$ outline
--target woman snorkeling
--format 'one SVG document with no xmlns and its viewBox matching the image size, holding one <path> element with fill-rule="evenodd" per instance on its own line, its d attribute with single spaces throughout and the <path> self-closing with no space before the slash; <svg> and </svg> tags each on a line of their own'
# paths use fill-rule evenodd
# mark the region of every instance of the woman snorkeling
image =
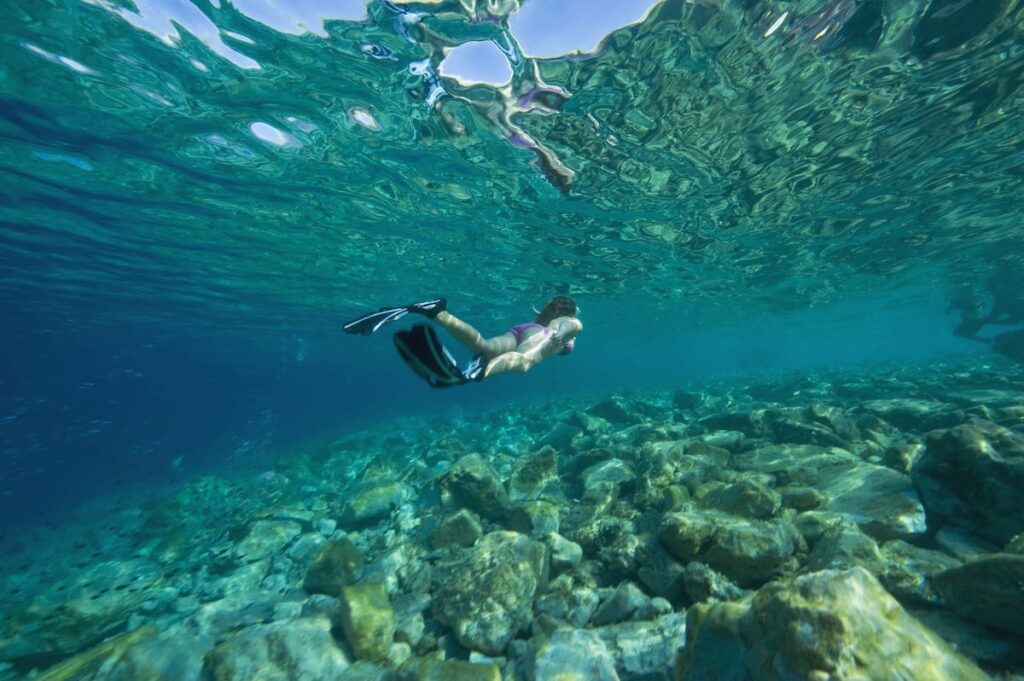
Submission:
<svg viewBox="0 0 1024 681">
<path fill-rule="evenodd" d="M 445 387 L 483 379 L 498 373 L 528 371 L 550 356 L 570 354 L 574 347 L 574 340 L 583 328 L 578 316 L 579 310 L 574 301 L 566 296 L 556 296 L 538 311 L 534 321 L 515 325 L 507 333 L 486 339 L 473 327 L 447 311 L 447 301 L 443 298 L 397 307 L 386 307 L 346 323 L 343 329 L 350 334 L 370 335 L 388 323 L 400 319 L 409 313 L 421 314 L 437 322 L 476 356 L 464 369 L 459 369 L 453 357 L 441 343 L 430 325 L 416 325 L 408 330 L 398 331 L 394 337 L 396 348 L 409 366 L 434 387 Z"/>
</svg>

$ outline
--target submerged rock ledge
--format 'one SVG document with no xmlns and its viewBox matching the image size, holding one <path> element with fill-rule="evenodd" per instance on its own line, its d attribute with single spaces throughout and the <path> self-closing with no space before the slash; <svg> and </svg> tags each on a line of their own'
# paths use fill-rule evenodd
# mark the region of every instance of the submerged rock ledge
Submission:
<svg viewBox="0 0 1024 681">
<path fill-rule="evenodd" d="M 194 480 L 170 496 L 132 507 L 114 499 L 53 529 L 25 528 L 9 536 L 0 563 L 0 681 L 259 680 L 581 680 L 1014 679 L 1024 672 L 1021 613 L 1024 604 L 1024 374 L 1014 367 L 957 362 L 852 374 L 840 373 L 717 383 L 502 408 L 502 418 L 445 419 L 350 435 L 279 458 L 269 470 Z"/>
</svg>

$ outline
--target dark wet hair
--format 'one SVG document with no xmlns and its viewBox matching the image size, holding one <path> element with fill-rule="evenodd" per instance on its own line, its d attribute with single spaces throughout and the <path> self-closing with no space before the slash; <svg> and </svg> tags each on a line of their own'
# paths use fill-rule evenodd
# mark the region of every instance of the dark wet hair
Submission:
<svg viewBox="0 0 1024 681">
<path fill-rule="evenodd" d="M 549 301 L 538 313 L 535 320 L 537 324 L 548 325 L 553 319 L 564 316 L 575 317 L 578 313 L 578 309 L 573 299 L 567 296 L 557 296 Z"/>
</svg>

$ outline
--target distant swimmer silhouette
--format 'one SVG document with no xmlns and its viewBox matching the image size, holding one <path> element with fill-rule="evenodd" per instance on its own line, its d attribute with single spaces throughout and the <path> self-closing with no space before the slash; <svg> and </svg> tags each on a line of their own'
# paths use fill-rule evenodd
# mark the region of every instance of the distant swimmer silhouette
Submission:
<svg viewBox="0 0 1024 681">
<path fill-rule="evenodd" d="M 1024 295 L 1018 283 L 1019 278 L 1003 276 L 991 279 L 987 286 L 987 292 L 992 301 L 988 314 L 983 314 L 984 305 L 980 296 L 970 289 L 965 289 L 955 296 L 947 307 L 947 311 L 957 310 L 961 311 L 961 319 L 953 334 L 990 345 L 993 351 L 1015 361 L 1024 362 L 1024 330 L 1015 330 L 1002 333 L 990 338 L 977 335 L 987 325 L 1015 325 L 1024 323 Z"/>
<path fill-rule="evenodd" d="M 411 369 L 434 387 L 449 387 L 483 379 L 499 373 L 528 371 L 552 355 L 567 355 L 574 349 L 576 337 L 583 328 L 578 318 L 579 308 L 568 296 L 556 296 L 537 312 L 534 321 L 515 325 L 504 334 L 486 339 L 475 328 L 448 312 L 446 299 L 440 298 L 404 306 L 382 308 L 345 323 L 344 330 L 349 334 L 370 335 L 385 325 L 398 320 L 410 313 L 419 314 L 437 322 L 476 356 L 461 370 L 451 354 L 440 341 L 432 327 L 421 323 L 395 333 L 394 342 L 399 354 Z"/>
</svg>

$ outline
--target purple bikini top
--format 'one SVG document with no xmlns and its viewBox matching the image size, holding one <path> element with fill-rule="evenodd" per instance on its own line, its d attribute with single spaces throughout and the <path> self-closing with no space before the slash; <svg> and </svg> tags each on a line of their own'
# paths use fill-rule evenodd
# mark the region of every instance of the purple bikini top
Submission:
<svg viewBox="0 0 1024 681">
<path fill-rule="evenodd" d="M 544 325 L 534 322 L 529 322 L 516 325 L 510 328 L 510 332 L 514 334 L 517 344 L 521 343 L 523 334 L 529 329 L 536 328 L 542 329 L 546 331 L 550 331 L 550 329 Z M 574 348 L 574 344 L 575 338 L 566 343 L 559 355 L 568 355 Z"/>
</svg>

